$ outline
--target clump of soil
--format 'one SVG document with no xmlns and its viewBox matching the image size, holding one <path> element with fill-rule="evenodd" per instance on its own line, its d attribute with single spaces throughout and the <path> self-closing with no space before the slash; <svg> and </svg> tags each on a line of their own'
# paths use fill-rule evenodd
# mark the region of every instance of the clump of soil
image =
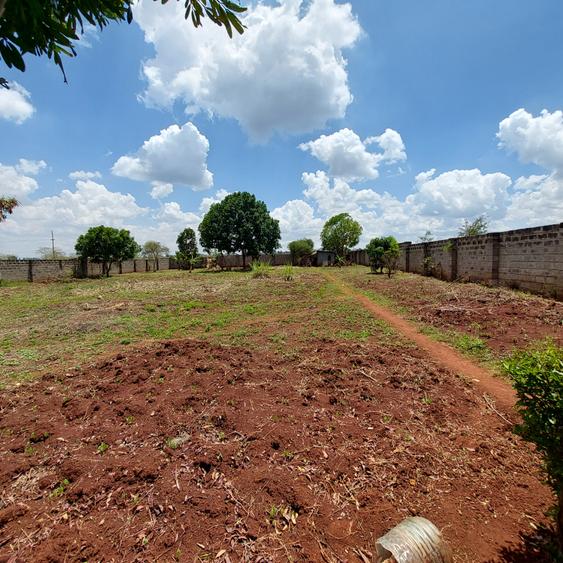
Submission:
<svg viewBox="0 0 563 563">
<path fill-rule="evenodd" d="M 450 283 L 418 275 L 402 275 L 390 279 L 386 276 L 367 274 L 355 279 L 355 284 L 359 287 L 375 291 L 390 298 L 396 303 L 406 309 L 415 319 L 441 329 L 453 330 L 482 338 L 492 350 L 502 355 L 506 355 L 516 348 L 522 348 L 547 337 L 563 346 L 563 303 L 555 300 L 527 294 L 500 287 L 495 288 L 473 283 Z"/>
<path fill-rule="evenodd" d="M 424 358 L 416 349 L 318 340 L 300 358 L 194 341 L 173 341 L 133 350 L 59 377 L 45 377 L 34 384 L 4 392 L 0 400 L 0 561 L 137 561 L 213 559 L 218 561 L 369 560 L 375 539 L 408 515 L 423 515 L 440 527 L 459 561 L 501 560 L 501 553 L 527 549 L 518 538 L 546 522 L 544 512 L 554 502 L 550 492 L 538 479 L 538 459 L 530 447 L 514 435 L 504 418 L 514 419 L 514 413 L 494 410 L 468 384 Z M 541 560 L 537 552 L 530 553 L 530 560 Z"/>
</svg>

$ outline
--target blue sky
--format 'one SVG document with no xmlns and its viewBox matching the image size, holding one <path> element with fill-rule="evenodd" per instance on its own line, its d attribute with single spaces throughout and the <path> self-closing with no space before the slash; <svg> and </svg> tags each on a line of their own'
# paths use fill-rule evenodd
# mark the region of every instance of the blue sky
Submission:
<svg viewBox="0 0 563 563">
<path fill-rule="evenodd" d="M 317 239 L 323 222 L 332 214 L 348 210 L 364 227 L 363 243 L 374 235 L 393 234 L 401 240 L 415 240 L 429 228 L 438 238 L 454 234 L 462 221 L 486 213 L 494 230 L 563 221 L 563 76 L 559 68 L 563 55 L 563 4 L 558 1 L 462 1 L 290 0 L 249 5 L 246 33 L 233 41 L 212 25 L 196 30 L 182 20 L 180 7 L 144 0 L 136 7 L 134 24 L 112 25 L 101 33 L 89 31 L 78 48 L 78 57 L 64 63 L 70 84 L 64 84 L 60 71 L 49 60 L 26 57 L 27 72 L 4 69 L 1 74 L 13 82 L 12 90 L 0 92 L 0 193 L 17 196 L 22 205 L 0 229 L 0 254 L 36 255 L 37 248 L 48 245 L 52 229 L 59 247 L 70 252 L 77 236 L 89 226 L 102 223 L 130 228 L 139 242 L 155 238 L 173 247 L 177 233 L 186 226 L 195 227 L 210 203 L 235 190 L 248 190 L 264 200 L 281 224 L 284 244 L 303 235 Z"/>
</svg>

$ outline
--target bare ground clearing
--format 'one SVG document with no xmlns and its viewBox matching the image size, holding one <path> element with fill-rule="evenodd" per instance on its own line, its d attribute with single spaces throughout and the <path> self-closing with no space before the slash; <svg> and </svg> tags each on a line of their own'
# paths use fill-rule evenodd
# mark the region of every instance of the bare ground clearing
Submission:
<svg viewBox="0 0 563 563">
<path fill-rule="evenodd" d="M 515 436 L 506 420 L 515 416 L 502 405 L 489 402 L 471 385 L 431 359 L 318 274 L 302 270 L 293 284 L 277 278 L 254 280 L 243 274 L 131 276 L 128 291 L 110 281 L 109 285 L 75 285 L 87 303 L 104 287 L 103 302 L 112 322 L 129 314 L 128 328 L 109 334 L 96 351 L 106 357 L 93 363 L 64 343 L 67 359 L 49 365 L 34 383 L 15 386 L 13 374 L 0 397 L 0 561 L 240 561 L 359 561 L 370 553 L 375 539 L 407 515 L 420 514 L 436 522 L 454 548 L 456 561 L 548 561 L 535 547 L 536 530 L 549 521 L 544 514 L 553 501 L 550 490 L 540 482 L 539 461 L 532 448 Z M 27 339 L 31 330 L 44 331 L 46 341 L 25 342 L 41 358 L 58 339 L 50 339 L 40 313 L 53 309 L 53 296 L 22 295 L 17 287 L 14 302 L 26 323 L 8 329 Z M 91 313 L 74 293 L 78 303 L 69 302 L 74 322 Z M 75 342 L 87 348 L 90 337 L 78 332 Z M 111 305 L 126 303 L 122 312 Z"/>
</svg>

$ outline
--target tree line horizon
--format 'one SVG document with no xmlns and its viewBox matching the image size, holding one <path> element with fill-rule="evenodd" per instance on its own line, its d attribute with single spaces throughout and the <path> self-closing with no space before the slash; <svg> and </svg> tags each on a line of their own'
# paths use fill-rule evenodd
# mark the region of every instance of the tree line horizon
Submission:
<svg viewBox="0 0 563 563">
<path fill-rule="evenodd" d="M 281 233 L 278 220 L 272 217 L 265 203 L 249 192 L 236 192 L 227 196 L 221 201 L 212 204 L 199 225 L 199 245 L 208 256 L 215 257 L 224 254 L 241 253 L 244 268 L 248 257 L 256 261 L 261 254 L 272 254 L 281 247 Z M 99 225 L 91 228 L 77 239 L 75 249 L 77 255 L 105 265 L 142 256 L 155 261 L 162 257 L 171 255 L 168 247 L 158 241 L 148 240 L 141 246 L 134 239 L 128 230 Z M 325 223 L 320 234 L 321 249 L 334 253 L 336 265 L 344 265 L 349 252 L 359 243 L 364 228 L 348 213 L 339 213 L 329 218 Z M 378 270 L 395 264 L 399 254 L 398 242 L 393 236 L 373 237 L 365 248 L 373 268 Z M 179 250 L 174 255 L 182 266 L 191 269 L 200 258 L 197 236 L 194 228 L 188 227 L 179 234 L 176 241 Z M 288 247 L 294 265 L 308 265 L 316 247 L 312 239 L 304 238 L 289 242 Z M 479 216 L 472 222 L 465 220 L 459 231 L 459 236 L 472 236 L 486 233 L 488 225 L 485 216 Z M 38 248 L 38 253 L 42 259 L 63 259 L 72 257 L 54 246 Z M 420 242 L 428 242 L 434 239 L 429 230 L 420 238 Z M 0 221 L 6 220 L 8 213 L 13 213 L 14 205 L 0 217 Z M 8 254 L 5 258 L 16 259 Z"/>
<path fill-rule="evenodd" d="M 199 246 L 210 258 L 225 254 L 241 253 L 243 269 L 247 267 L 247 257 L 256 262 L 262 254 L 272 254 L 281 247 L 281 234 L 279 221 L 271 216 L 266 204 L 248 192 L 236 192 L 226 196 L 223 200 L 212 204 L 199 225 L 199 245 L 195 229 L 188 227 L 181 231 L 176 240 L 178 248 L 175 257 L 182 268 L 191 270 L 201 258 Z M 133 259 L 140 255 L 155 261 L 169 255 L 169 248 L 157 241 L 148 241 L 141 247 L 128 230 L 101 225 L 89 228 L 87 232 L 78 237 L 75 247 L 78 256 L 102 264 L 103 274 L 109 275 L 112 263 Z M 364 229 L 350 214 L 343 212 L 330 217 L 325 223 L 320 234 L 322 250 L 334 253 L 334 265 L 346 265 L 349 253 L 359 242 Z M 386 270 L 389 276 L 396 270 L 400 253 L 399 244 L 393 236 L 373 237 L 365 248 L 374 272 Z M 313 240 L 304 238 L 289 242 L 288 247 L 294 265 L 310 265 L 312 256 L 315 250 Z M 466 221 L 462 228 L 465 236 L 486 232 L 486 221 L 483 216 L 471 223 Z M 431 240 L 431 233 L 427 231 L 423 240 Z"/>
</svg>

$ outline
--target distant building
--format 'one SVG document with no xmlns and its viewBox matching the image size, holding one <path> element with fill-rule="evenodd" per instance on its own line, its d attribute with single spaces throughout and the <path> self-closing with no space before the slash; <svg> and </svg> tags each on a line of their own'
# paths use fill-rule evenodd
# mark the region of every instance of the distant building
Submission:
<svg viewBox="0 0 563 563">
<path fill-rule="evenodd" d="M 336 255 L 334 252 L 323 250 L 316 250 L 312 256 L 312 265 L 318 267 L 327 266 L 331 266 L 335 264 L 336 260 Z"/>
</svg>

